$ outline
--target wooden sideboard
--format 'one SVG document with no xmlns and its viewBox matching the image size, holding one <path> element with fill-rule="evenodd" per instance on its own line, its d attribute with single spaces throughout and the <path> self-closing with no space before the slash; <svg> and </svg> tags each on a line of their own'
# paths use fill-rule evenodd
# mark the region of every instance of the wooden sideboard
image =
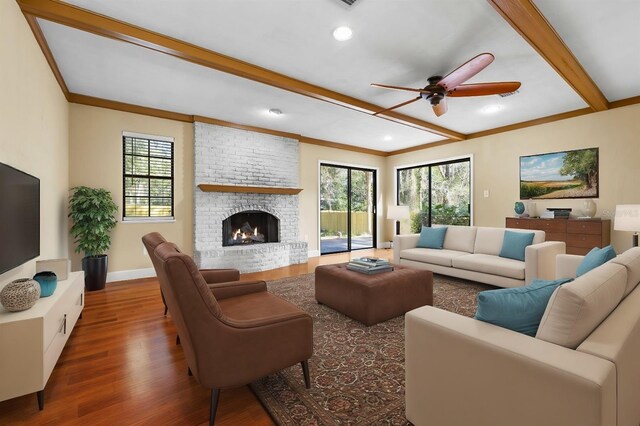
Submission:
<svg viewBox="0 0 640 426">
<path fill-rule="evenodd" d="M 566 243 L 566 253 L 571 254 L 584 255 L 594 247 L 603 247 L 610 244 L 610 237 L 611 221 L 598 219 L 551 219 L 529 218 L 518 218 L 506 217 L 506 228 L 541 230 L 545 231 L 545 241 L 562 241 Z"/>
</svg>

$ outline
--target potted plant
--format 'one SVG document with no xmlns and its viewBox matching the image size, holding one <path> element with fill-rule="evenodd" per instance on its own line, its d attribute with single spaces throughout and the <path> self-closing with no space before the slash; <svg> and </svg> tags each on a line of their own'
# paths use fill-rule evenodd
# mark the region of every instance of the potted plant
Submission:
<svg viewBox="0 0 640 426">
<path fill-rule="evenodd" d="M 83 186 L 73 187 L 69 203 L 69 217 L 73 222 L 71 229 L 71 234 L 75 239 L 77 253 L 84 253 L 85 257 L 82 260 L 82 268 L 85 273 L 85 286 L 88 291 L 100 290 L 105 287 L 107 271 L 107 257 L 106 253 L 110 246 L 111 242 L 110 232 L 115 226 L 117 222 L 115 215 L 118 209 L 109 191 L 101 188 L 97 189 Z"/>
</svg>

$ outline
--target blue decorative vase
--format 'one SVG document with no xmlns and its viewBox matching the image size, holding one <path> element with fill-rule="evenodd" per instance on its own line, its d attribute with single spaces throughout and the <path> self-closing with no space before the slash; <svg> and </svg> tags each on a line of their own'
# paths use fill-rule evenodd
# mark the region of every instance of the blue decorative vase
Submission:
<svg viewBox="0 0 640 426">
<path fill-rule="evenodd" d="M 54 292 L 57 286 L 57 277 L 55 273 L 50 271 L 44 271 L 36 274 L 33 278 L 35 280 L 39 283 L 41 291 L 40 293 L 40 297 L 46 297 L 51 296 Z"/>
<path fill-rule="evenodd" d="M 515 202 L 515 205 L 514 210 L 517 215 L 521 215 L 523 214 L 525 210 L 525 206 L 523 202 Z"/>
</svg>

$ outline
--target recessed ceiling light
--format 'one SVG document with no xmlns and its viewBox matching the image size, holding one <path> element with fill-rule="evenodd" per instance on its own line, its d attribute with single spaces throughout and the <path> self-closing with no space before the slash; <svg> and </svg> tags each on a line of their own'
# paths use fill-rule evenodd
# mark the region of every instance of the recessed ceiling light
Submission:
<svg viewBox="0 0 640 426">
<path fill-rule="evenodd" d="M 277 109 L 273 108 L 268 110 L 269 115 L 274 116 L 272 117 L 277 117 L 282 115 L 282 111 L 279 109 Z"/>
<path fill-rule="evenodd" d="M 482 108 L 481 108 L 480 112 L 484 114 L 494 114 L 504 109 L 503 105 L 495 104 L 490 104 L 492 105 L 487 105 Z"/>
<path fill-rule="evenodd" d="M 333 32 L 333 37 L 338 41 L 345 41 L 351 39 L 353 33 L 351 28 L 347 26 L 341 26 L 336 28 Z"/>
<path fill-rule="evenodd" d="M 392 140 L 392 136 L 390 135 L 385 135 L 383 139 L 385 141 L 390 141 Z"/>
</svg>

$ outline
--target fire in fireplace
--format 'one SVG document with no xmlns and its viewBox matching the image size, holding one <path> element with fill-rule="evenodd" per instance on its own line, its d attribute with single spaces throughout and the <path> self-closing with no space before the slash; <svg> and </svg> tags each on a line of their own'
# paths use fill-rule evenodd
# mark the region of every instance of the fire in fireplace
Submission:
<svg viewBox="0 0 640 426">
<path fill-rule="evenodd" d="M 222 224 L 223 228 L 223 246 L 229 246 L 255 244 L 274 242 L 279 242 L 279 220 L 274 216 L 266 212 L 251 210 L 253 211 L 244 211 L 233 215 L 224 220 Z"/>
</svg>

